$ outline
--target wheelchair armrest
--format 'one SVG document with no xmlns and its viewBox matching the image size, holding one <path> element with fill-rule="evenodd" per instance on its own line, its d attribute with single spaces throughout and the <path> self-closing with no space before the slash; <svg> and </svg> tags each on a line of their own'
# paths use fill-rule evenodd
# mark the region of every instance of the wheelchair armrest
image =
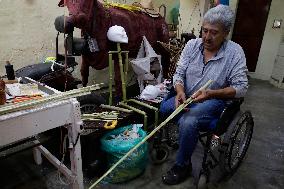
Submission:
<svg viewBox="0 0 284 189">
<path fill-rule="evenodd" d="M 244 99 L 243 97 L 241 98 L 230 99 L 226 101 L 225 107 L 222 113 L 221 114 L 219 119 L 217 123 L 216 129 L 214 133 L 219 136 L 225 132 L 233 119 L 235 115 L 240 109 L 240 105 L 243 103 Z"/>
<path fill-rule="evenodd" d="M 239 106 L 243 103 L 244 99 L 244 97 L 240 97 L 242 98 L 235 98 L 226 100 L 226 102 L 224 103 L 226 103 L 225 107 L 227 108 L 227 107 L 231 108 Z"/>
</svg>

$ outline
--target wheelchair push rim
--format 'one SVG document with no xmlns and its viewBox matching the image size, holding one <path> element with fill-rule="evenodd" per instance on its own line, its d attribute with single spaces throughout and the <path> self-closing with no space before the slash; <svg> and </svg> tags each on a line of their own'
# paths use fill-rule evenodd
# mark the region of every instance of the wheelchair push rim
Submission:
<svg viewBox="0 0 284 189">
<path fill-rule="evenodd" d="M 224 155 L 220 161 L 223 162 L 223 166 L 221 162 L 221 164 L 221 165 L 224 171 L 228 173 L 233 173 L 239 166 L 241 162 L 244 158 L 249 146 L 251 139 L 253 131 L 253 127 L 254 125 L 252 116 L 250 112 L 248 111 L 247 111 L 242 114 L 241 115 L 238 120 L 235 127 L 234 126 L 233 131 L 228 133 L 229 135 L 228 147 L 224 154 L 222 155 Z"/>
</svg>

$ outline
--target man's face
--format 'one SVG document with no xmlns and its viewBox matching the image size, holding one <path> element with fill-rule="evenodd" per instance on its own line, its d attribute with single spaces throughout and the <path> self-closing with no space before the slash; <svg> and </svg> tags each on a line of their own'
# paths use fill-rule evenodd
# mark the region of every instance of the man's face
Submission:
<svg viewBox="0 0 284 189">
<path fill-rule="evenodd" d="M 205 49 L 211 51 L 218 51 L 220 48 L 222 44 L 222 43 L 226 38 L 228 34 L 229 33 L 225 31 L 222 25 L 218 23 L 214 24 L 210 24 L 206 22 L 204 22 L 202 26 L 202 38 L 204 46 Z"/>
</svg>

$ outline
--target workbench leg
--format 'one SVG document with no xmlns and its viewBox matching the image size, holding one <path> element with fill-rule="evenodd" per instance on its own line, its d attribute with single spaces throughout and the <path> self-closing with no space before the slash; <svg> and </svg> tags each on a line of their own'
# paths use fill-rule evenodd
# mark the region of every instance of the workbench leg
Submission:
<svg viewBox="0 0 284 189">
<path fill-rule="evenodd" d="M 72 125 L 68 127 L 68 133 L 69 141 L 72 141 L 72 144 L 69 144 L 70 150 L 71 170 L 71 171 L 75 176 L 75 180 L 72 182 L 71 187 L 73 189 L 82 189 L 84 188 L 83 183 L 82 163 L 81 154 L 81 148 L 80 135 L 82 123 L 81 117 L 80 106 L 78 102 L 79 101 L 74 101 L 73 104 L 73 116 L 74 120 Z"/>
<path fill-rule="evenodd" d="M 70 152 L 71 168 L 72 173 L 76 175 L 74 182 L 72 184 L 72 189 L 83 189 L 83 177 L 82 168 L 81 151 L 81 147 L 80 140 L 79 138 L 78 142 L 73 148 Z"/>
<path fill-rule="evenodd" d="M 33 154 L 35 162 L 37 165 L 41 165 L 42 163 L 42 158 L 41 153 L 36 146 L 35 148 L 34 146 L 33 150 Z"/>
</svg>

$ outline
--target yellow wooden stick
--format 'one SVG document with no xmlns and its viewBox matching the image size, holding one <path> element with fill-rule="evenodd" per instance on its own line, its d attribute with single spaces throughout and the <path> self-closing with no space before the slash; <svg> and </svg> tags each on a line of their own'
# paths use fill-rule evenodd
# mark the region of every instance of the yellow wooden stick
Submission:
<svg viewBox="0 0 284 189">
<path fill-rule="evenodd" d="M 157 127 L 148 135 L 141 141 L 129 151 L 117 162 L 101 177 L 93 184 L 88 188 L 91 189 L 94 187 L 101 181 L 109 174 L 123 161 L 132 153 L 143 144 L 151 137 L 160 129 L 165 125 L 179 113 L 187 106 L 195 100 L 190 97 L 173 112 L 170 116 Z M 209 80 L 206 84 L 199 89 L 200 90 L 206 89 L 213 81 L 211 80 Z"/>
</svg>

